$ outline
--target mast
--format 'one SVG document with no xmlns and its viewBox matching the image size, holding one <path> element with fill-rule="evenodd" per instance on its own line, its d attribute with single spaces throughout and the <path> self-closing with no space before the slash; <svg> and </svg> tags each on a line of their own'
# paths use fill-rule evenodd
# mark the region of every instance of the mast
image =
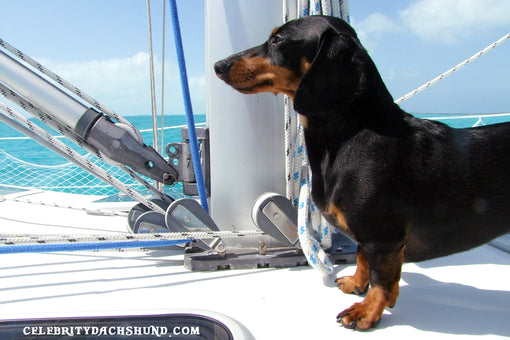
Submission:
<svg viewBox="0 0 510 340">
<path fill-rule="evenodd" d="M 266 192 L 274 192 L 285 195 L 284 132 L 283 97 L 268 94 L 242 95 L 224 84 L 214 73 L 213 66 L 215 62 L 237 52 L 262 43 L 267 39 L 272 29 L 282 24 L 282 5 L 280 1 L 268 0 L 246 1 L 213 0 L 205 2 L 206 32 L 206 56 L 207 118 L 210 134 L 211 196 L 210 202 L 211 216 L 221 229 L 254 230 L 255 226 L 251 216 L 252 209 L 257 197 Z M 229 246 L 257 247 L 260 236 L 256 238 L 236 238 L 239 240 L 224 240 L 237 243 Z M 275 239 L 267 237 L 267 247 L 275 246 Z"/>
</svg>

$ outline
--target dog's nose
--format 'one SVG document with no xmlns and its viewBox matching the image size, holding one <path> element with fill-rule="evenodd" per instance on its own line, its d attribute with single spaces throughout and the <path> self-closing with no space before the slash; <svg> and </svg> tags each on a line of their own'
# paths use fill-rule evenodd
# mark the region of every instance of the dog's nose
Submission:
<svg viewBox="0 0 510 340">
<path fill-rule="evenodd" d="M 217 76 L 221 77 L 227 74 L 230 68 L 230 63 L 225 60 L 221 60 L 221 61 L 216 62 L 214 66 L 214 69 Z"/>
</svg>

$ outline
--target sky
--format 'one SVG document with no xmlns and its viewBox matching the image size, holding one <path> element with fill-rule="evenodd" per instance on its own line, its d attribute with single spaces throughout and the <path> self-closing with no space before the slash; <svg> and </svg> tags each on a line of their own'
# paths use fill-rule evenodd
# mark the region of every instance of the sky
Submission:
<svg viewBox="0 0 510 340">
<path fill-rule="evenodd" d="M 151 114 L 151 107 L 147 2 L 143 0 L 0 0 L 0 37 L 85 91 L 121 115 Z M 464 60 L 510 32 L 510 0 L 350 0 L 351 23 L 356 30 L 361 41 L 375 62 L 388 88 L 395 99 L 411 91 Z M 401 104 L 404 109 L 413 113 L 487 113 L 510 112 L 510 44 L 509 40 L 438 84 Z M 204 114 L 206 109 L 204 33 L 204 0 L 177 0 L 193 107 L 195 114 Z M 167 5 L 165 44 L 165 114 L 180 114 L 184 112 L 171 24 Z M 150 0 L 156 75 L 161 74 L 163 55 L 163 0 Z M 157 94 L 157 109 L 161 111 L 161 76 L 156 78 Z M 229 1 L 253 1 L 249 0 L 224 0 Z"/>
</svg>

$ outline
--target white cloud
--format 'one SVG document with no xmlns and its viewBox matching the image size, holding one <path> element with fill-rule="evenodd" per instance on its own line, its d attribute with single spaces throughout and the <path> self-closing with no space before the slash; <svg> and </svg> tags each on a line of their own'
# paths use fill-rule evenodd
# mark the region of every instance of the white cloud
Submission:
<svg viewBox="0 0 510 340">
<path fill-rule="evenodd" d="M 401 31 L 402 29 L 398 24 L 389 17 L 381 13 L 376 12 L 370 15 L 366 18 L 360 22 L 354 25 L 356 29 L 359 38 L 363 45 L 369 50 L 373 50 L 377 45 L 381 39 L 382 35 L 388 33 L 393 33 Z"/>
<path fill-rule="evenodd" d="M 467 38 L 501 27 L 510 26 L 510 0 L 417 0 L 410 2 L 406 8 L 393 17 L 377 12 L 370 15 L 358 23 L 353 22 L 359 37 L 368 50 L 374 50 L 385 35 L 408 31 L 424 40 L 445 43 L 455 43 Z"/>
<path fill-rule="evenodd" d="M 400 27 L 388 16 L 378 12 L 377 12 L 370 15 L 365 19 L 361 21 L 358 25 L 358 29 L 362 30 L 366 33 L 375 33 L 379 34 L 388 32 L 392 32 L 399 31 Z"/>
<path fill-rule="evenodd" d="M 105 105 L 121 115 L 131 115 L 150 114 L 152 110 L 149 59 L 148 53 L 140 52 L 132 56 L 124 58 L 113 58 L 105 60 L 94 60 L 81 62 L 57 63 L 50 60 L 40 60 L 41 63 L 71 83 L 84 91 Z M 181 87 L 176 62 L 167 61 L 165 67 L 165 114 L 183 114 L 184 110 Z M 194 106 L 198 115 L 205 112 L 205 77 L 189 77 L 189 85 Z M 155 76 L 157 109 L 159 115 L 161 102 L 161 61 L 155 58 Z"/>
<path fill-rule="evenodd" d="M 408 8 L 400 12 L 400 16 L 405 26 L 424 40 L 445 42 L 448 43 L 456 42 L 464 38 L 469 37 L 478 32 L 487 30 L 495 27 L 508 26 L 510 22 L 510 1 L 506 0 L 418 0 L 410 5 Z"/>
</svg>

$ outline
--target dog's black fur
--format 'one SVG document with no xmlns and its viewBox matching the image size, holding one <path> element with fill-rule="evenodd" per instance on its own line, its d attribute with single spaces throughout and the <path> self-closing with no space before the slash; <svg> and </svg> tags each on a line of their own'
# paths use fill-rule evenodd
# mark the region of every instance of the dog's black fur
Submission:
<svg viewBox="0 0 510 340">
<path fill-rule="evenodd" d="M 385 86 L 373 62 L 359 41 L 354 30 L 342 20 L 333 17 L 311 16 L 290 22 L 274 30 L 267 42 L 216 63 L 215 71 L 221 79 L 243 93 L 271 92 L 290 95 L 305 128 L 305 137 L 309 160 L 313 176 L 312 195 L 316 204 L 334 225 L 349 235 L 359 243 L 358 266 L 355 276 L 337 279 L 338 286 L 346 293 L 364 293 L 370 283 L 371 288 L 365 300 L 339 314 L 338 319 L 344 326 L 366 329 L 377 324 L 385 307 L 393 307 L 397 297 L 402 261 L 421 261 L 470 249 L 510 231 L 510 123 L 463 129 L 455 129 L 436 121 L 417 119 L 399 108 Z"/>
</svg>

